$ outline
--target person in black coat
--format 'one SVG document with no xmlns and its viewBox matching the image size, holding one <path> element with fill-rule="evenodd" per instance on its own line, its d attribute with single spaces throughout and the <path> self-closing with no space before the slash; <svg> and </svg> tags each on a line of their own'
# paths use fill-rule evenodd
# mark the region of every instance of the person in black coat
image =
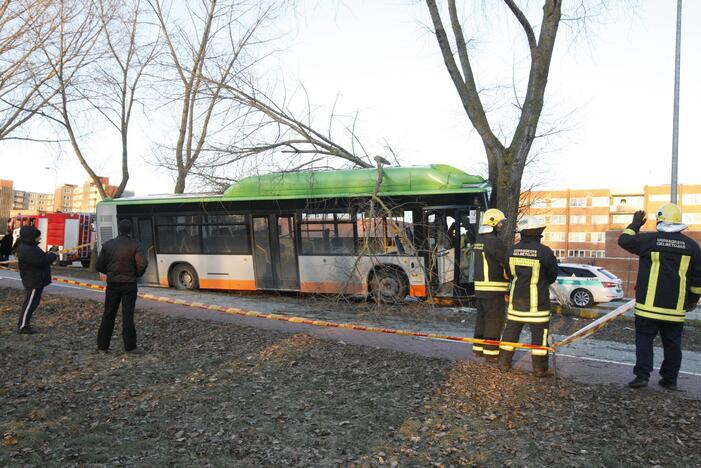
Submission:
<svg viewBox="0 0 701 468">
<path fill-rule="evenodd" d="M 0 241 L 0 261 L 7 261 L 9 258 L 9 256 L 12 252 L 13 242 L 13 236 L 9 228 L 7 232 Z"/>
<path fill-rule="evenodd" d="M 24 334 L 32 334 L 36 331 L 30 327 L 30 323 L 33 313 L 39 305 L 43 289 L 51 283 L 51 274 L 50 265 L 57 259 L 57 255 L 53 253 L 46 253 L 39 247 L 41 232 L 33 226 L 25 226 L 20 229 L 20 235 L 15 247 L 20 275 L 25 291 L 25 296 L 18 322 L 18 332 Z"/>
<path fill-rule="evenodd" d="M 122 332 L 125 352 L 132 352 L 136 350 L 136 333 L 134 321 L 134 312 L 137 295 L 137 279 L 143 275 L 148 265 L 147 260 L 140 242 L 130 237 L 132 230 L 132 223 L 127 220 L 121 220 L 118 227 L 119 233 L 117 238 L 107 241 L 102 247 L 97 262 L 96 269 L 107 276 L 104 311 L 97 337 L 97 345 L 98 351 L 107 352 L 109 348 L 117 312 L 121 302 L 122 308 Z"/>
</svg>

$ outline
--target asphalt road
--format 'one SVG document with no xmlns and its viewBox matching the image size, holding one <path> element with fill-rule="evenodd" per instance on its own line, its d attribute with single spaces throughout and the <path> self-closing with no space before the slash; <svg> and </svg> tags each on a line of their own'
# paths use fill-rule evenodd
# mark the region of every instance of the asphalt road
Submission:
<svg viewBox="0 0 701 468">
<path fill-rule="evenodd" d="M 244 317 L 139 299 L 137 307 L 140 311 L 158 313 L 164 315 L 233 323 L 245 326 L 296 333 L 303 332 L 326 339 L 385 349 L 391 349 L 425 356 L 456 360 L 474 360 L 470 346 L 462 343 L 343 329 L 323 328 L 307 325 L 248 317 Z M 623 386 L 632 378 L 632 368 L 634 361 L 634 345 L 598 340 L 594 336 L 559 350 L 551 368 L 555 368 L 559 377 L 567 377 L 584 383 L 607 384 Z M 282 299 L 265 295 L 249 296 L 239 296 L 209 292 L 188 292 L 157 288 L 140 288 L 144 292 L 160 296 L 176 297 L 188 301 L 194 301 L 248 309 L 262 312 L 287 313 L 293 315 L 318 317 L 318 312 L 312 313 L 305 299 L 289 297 Z M 679 382 L 682 396 L 701 400 L 701 353 L 685 351 Z M 370 318 L 364 317 L 362 321 L 366 324 L 439 333 L 448 331 L 430 323 L 384 321 L 378 317 Z M 46 294 L 58 294 L 66 296 L 100 300 L 104 294 L 98 291 L 58 283 L 54 283 L 46 289 Z M 16 272 L 0 271 L 0 287 L 22 288 Z M 517 352 L 514 367 L 518 370 L 530 370 L 530 354 Z M 326 320 L 348 322 L 358 321 L 352 314 L 330 311 Z M 472 336 L 472 329 L 465 328 L 461 330 L 448 330 L 451 335 Z M 666 391 L 656 385 L 657 376 L 653 376 L 650 387 L 642 391 Z M 662 363 L 662 349 L 656 349 L 656 364 Z M 40 311 L 37 318 L 40 325 Z"/>
</svg>

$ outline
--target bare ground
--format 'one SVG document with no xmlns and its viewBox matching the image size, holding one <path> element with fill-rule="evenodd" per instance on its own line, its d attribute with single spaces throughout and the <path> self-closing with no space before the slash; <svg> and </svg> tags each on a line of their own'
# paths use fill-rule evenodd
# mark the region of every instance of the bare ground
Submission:
<svg viewBox="0 0 701 468">
<path fill-rule="evenodd" d="M 219 323 L 138 314 L 139 341 L 147 353 L 139 357 L 122 354 L 120 338 L 115 336 L 109 356 L 93 353 L 101 304 L 48 295 L 37 312 L 35 322 L 42 334 L 27 336 L 14 334 L 20 292 L 0 288 L 0 399 L 3 408 L 0 418 L 0 466 L 123 464 L 142 466 L 174 465 L 299 466 L 351 465 L 428 466 L 471 465 L 536 466 L 547 464 L 578 466 L 623 466 L 640 465 L 699 466 L 701 455 L 701 402 L 680 399 L 675 393 L 637 392 L 612 386 L 583 385 L 566 380 L 538 380 L 524 373 L 503 374 L 488 365 L 432 359 L 402 353 L 324 341 L 302 334 L 291 335 Z"/>
</svg>

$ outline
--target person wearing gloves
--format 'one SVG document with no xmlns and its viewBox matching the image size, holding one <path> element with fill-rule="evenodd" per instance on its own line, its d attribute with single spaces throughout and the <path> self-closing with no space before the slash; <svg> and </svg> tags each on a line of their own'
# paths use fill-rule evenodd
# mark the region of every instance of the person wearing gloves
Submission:
<svg viewBox="0 0 701 468">
<path fill-rule="evenodd" d="M 505 214 L 497 209 L 489 209 L 483 215 L 477 238 L 473 246 L 475 263 L 474 268 L 474 281 L 477 312 L 474 335 L 477 339 L 499 340 L 506 316 L 506 305 L 504 299 L 509 289 L 509 282 L 506 272 L 507 247 L 505 242 L 498 236 L 506 222 Z M 498 361 L 499 351 L 498 345 L 488 345 L 474 344 L 472 348 L 474 353 L 479 357 L 483 356 L 489 361 Z"/>
<path fill-rule="evenodd" d="M 514 343 L 519 341 L 523 325 L 529 324 L 532 344 L 548 346 L 548 332 L 551 312 L 550 307 L 549 286 L 557 280 L 558 267 L 556 258 L 552 250 L 541 243 L 542 234 L 546 226 L 544 222 L 533 216 L 525 216 L 517 222 L 517 231 L 520 235 L 520 241 L 509 249 L 507 274 L 511 280 L 511 289 L 507 314 L 507 320 L 501 341 Z M 545 378 L 548 374 L 548 350 L 533 349 L 531 352 L 534 375 Z M 499 365 L 501 370 L 506 372 L 510 370 L 514 353 L 514 346 L 500 345 Z"/>
<path fill-rule="evenodd" d="M 664 350 L 664 359 L 661 366 L 659 385 L 670 390 L 677 390 L 677 379 L 682 359 L 681 341 L 686 311 L 695 309 L 701 295 L 701 250 L 695 241 L 681 232 L 688 227 L 682 221 L 682 213 L 677 205 L 670 203 L 660 207 L 656 217 L 656 232 L 639 233 L 647 218 L 645 211 L 638 211 L 634 214 L 632 223 L 624 230 L 617 243 L 626 251 L 639 256 L 639 265 L 636 283 L 635 325 L 636 341 L 636 364 L 633 370 L 635 378 L 627 385 L 632 388 L 646 387 L 653 369 L 653 341 L 659 332 Z"/>
<path fill-rule="evenodd" d="M 47 253 L 40 248 L 41 232 L 33 226 L 23 226 L 20 230 L 19 238 L 15 246 L 15 253 L 17 258 L 20 275 L 25 291 L 25 295 L 18 322 L 18 332 L 22 334 L 31 334 L 36 333 L 30 324 L 33 313 L 40 304 L 43 289 L 51 283 L 51 274 L 50 265 L 57 259 L 57 255 L 51 252 Z"/>
</svg>

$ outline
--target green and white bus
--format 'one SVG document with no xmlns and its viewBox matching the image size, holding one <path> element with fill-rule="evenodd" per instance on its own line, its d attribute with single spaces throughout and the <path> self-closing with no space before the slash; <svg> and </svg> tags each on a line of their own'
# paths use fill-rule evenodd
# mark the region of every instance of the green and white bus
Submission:
<svg viewBox="0 0 701 468">
<path fill-rule="evenodd" d="M 385 167 L 377 198 L 373 198 L 378 178 L 377 169 L 358 169 L 310 172 L 275 173 L 245 178 L 219 195 L 171 195 L 106 199 L 97 205 L 98 247 L 116 235 L 118 222 L 122 219 L 132 219 L 135 237 L 141 241 L 148 255 L 149 266 L 142 280 L 144 284 L 183 289 L 268 290 L 355 295 L 372 295 L 381 301 L 401 301 L 407 296 L 461 296 L 473 294 L 470 249 L 475 238 L 480 214 L 487 208 L 490 186 L 482 177 L 470 175 L 448 165 L 432 165 L 412 167 Z"/>
</svg>

